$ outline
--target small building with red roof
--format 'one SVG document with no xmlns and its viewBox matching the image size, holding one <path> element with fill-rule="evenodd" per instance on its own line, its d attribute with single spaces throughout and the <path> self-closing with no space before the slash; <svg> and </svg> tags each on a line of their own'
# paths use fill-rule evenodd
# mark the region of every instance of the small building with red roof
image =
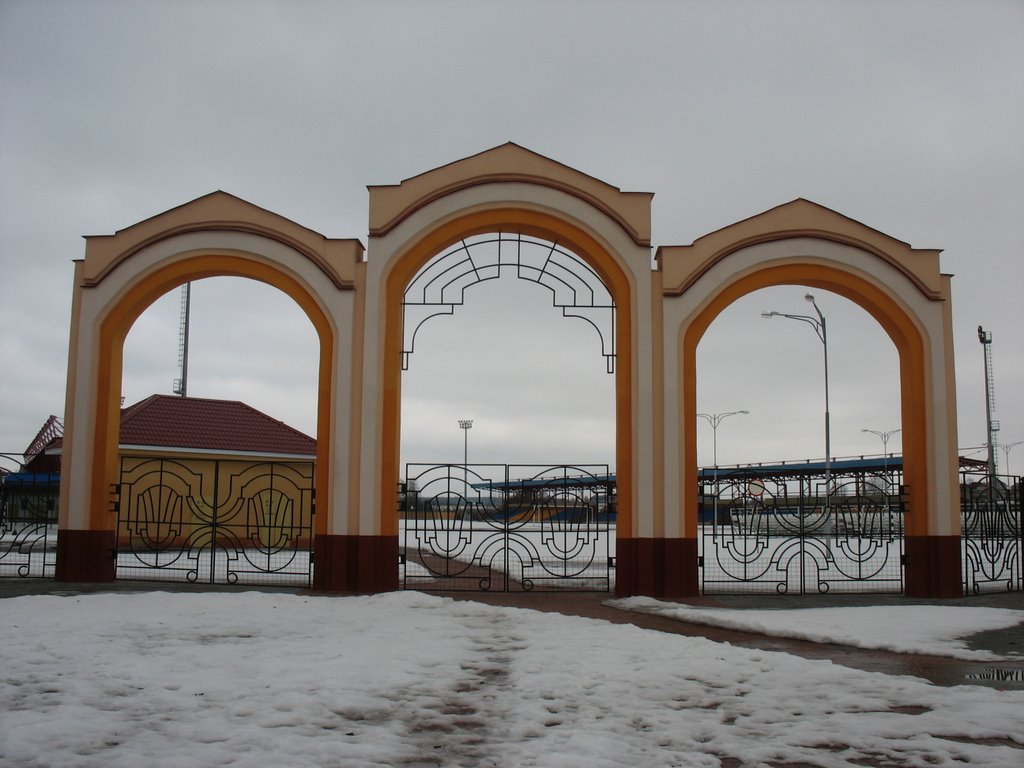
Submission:
<svg viewBox="0 0 1024 768">
<path fill-rule="evenodd" d="M 242 402 L 237 401 L 155 394 L 121 410 L 119 437 L 119 454 L 172 456 L 181 458 L 191 456 L 212 458 L 266 461 L 313 461 L 316 456 L 316 442 L 314 438 Z M 45 450 L 45 454 L 60 456 L 62 441 L 58 438 L 50 443 Z"/>
<path fill-rule="evenodd" d="M 211 457 L 268 460 L 314 460 L 316 453 L 316 439 L 240 401 L 235 401 L 165 395 L 153 395 L 122 410 L 119 439 L 121 453 L 154 453 L 179 455 L 200 454 Z"/>
</svg>

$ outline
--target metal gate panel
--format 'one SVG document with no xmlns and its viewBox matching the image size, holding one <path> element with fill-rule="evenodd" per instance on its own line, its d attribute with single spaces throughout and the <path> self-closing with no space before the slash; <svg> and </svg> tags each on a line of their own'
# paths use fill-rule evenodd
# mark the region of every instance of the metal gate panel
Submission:
<svg viewBox="0 0 1024 768">
<path fill-rule="evenodd" d="M 39 578 L 53 576 L 55 572 L 59 489 L 59 474 L 55 472 L 29 472 L 18 462 L 16 470 L 0 473 L 0 577 L 6 576 Z"/>
<path fill-rule="evenodd" d="M 213 583 L 309 586 L 312 578 L 313 462 L 248 462 L 229 460 L 182 460 L 123 456 L 115 504 L 118 514 L 117 578 Z"/>
<path fill-rule="evenodd" d="M 787 594 L 903 591 L 903 519 L 898 472 L 862 473 L 833 477 L 827 491 L 824 477 L 806 476 L 770 477 L 740 471 L 722 475 L 718 482 L 705 485 L 701 490 L 700 559 L 703 593 L 772 593 Z"/>
<path fill-rule="evenodd" d="M 404 588 L 434 591 L 609 591 L 613 585 L 614 481 L 606 465 L 409 464 L 400 493 L 401 581 Z"/>
<path fill-rule="evenodd" d="M 990 475 L 986 473 L 961 472 L 961 509 L 964 592 L 968 595 L 999 591 L 1019 591 L 1024 589 L 1024 575 L 1022 571 L 1022 494 L 1020 477 Z"/>
</svg>

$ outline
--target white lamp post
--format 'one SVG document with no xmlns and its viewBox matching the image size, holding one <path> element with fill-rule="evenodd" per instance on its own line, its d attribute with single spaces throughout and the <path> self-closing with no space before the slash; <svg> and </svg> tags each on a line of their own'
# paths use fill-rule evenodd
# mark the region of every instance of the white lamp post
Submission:
<svg viewBox="0 0 1024 768">
<path fill-rule="evenodd" d="M 1015 447 L 1024 443 L 1024 441 L 1017 441 L 1010 443 L 1006 443 L 996 444 L 1003 450 L 1005 458 L 1005 471 L 1007 475 L 1010 475 L 1009 452 Z"/>
<path fill-rule="evenodd" d="M 863 428 L 860 432 L 874 434 L 882 440 L 883 446 L 883 472 L 886 478 L 887 489 L 886 493 L 888 497 L 888 491 L 891 485 L 887 467 L 888 461 L 887 443 L 892 436 L 903 430 L 899 429 L 884 431 Z"/>
<path fill-rule="evenodd" d="M 719 490 L 719 478 L 717 456 L 717 429 L 720 423 L 726 418 L 733 415 L 742 414 L 749 414 L 749 410 L 739 410 L 730 412 L 709 414 L 705 413 L 698 413 L 697 416 L 706 420 L 711 426 L 713 430 L 713 461 L 715 472 L 715 495 L 713 504 L 714 506 L 714 521 L 716 525 L 718 521 L 717 511 Z"/>
</svg>

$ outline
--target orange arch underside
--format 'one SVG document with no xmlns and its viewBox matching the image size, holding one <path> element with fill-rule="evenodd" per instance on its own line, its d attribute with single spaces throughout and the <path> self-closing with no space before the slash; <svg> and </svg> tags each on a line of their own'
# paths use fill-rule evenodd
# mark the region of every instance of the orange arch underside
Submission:
<svg viewBox="0 0 1024 768">
<path fill-rule="evenodd" d="M 512 231 L 558 243 L 585 259 L 607 285 L 616 304 L 617 341 L 616 360 L 616 466 L 618 490 L 618 537 L 629 538 L 632 534 L 633 477 L 632 456 L 633 417 L 632 384 L 634 367 L 632 330 L 634 301 L 631 284 L 626 273 L 614 257 L 596 238 L 575 225 L 547 213 L 517 208 L 501 208 L 474 212 L 444 223 L 418 240 L 399 255 L 387 278 L 385 288 L 385 326 L 382 405 L 381 508 L 380 528 L 382 535 L 398 535 L 398 517 L 391 500 L 399 479 L 401 384 L 402 302 L 404 291 L 415 274 L 427 261 L 458 240 L 480 234 Z"/>
<path fill-rule="evenodd" d="M 334 331 L 328 318 L 306 287 L 276 267 L 244 256 L 208 253 L 176 261 L 158 268 L 127 289 L 100 324 L 98 357 L 99 365 L 96 393 L 96 422 L 94 435 L 89 522 L 93 530 L 114 528 L 110 506 L 110 488 L 118 482 L 118 442 L 120 415 L 120 398 L 124 342 L 131 327 L 138 318 L 156 299 L 184 283 L 209 277 L 242 277 L 256 280 L 277 288 L 292 298 L 304 311 L 316 330 L 320 344 L 318 384 L 316 495 L 321 504 L 329 504 L 329 499 L 333 416 L 331 402 L 334 343 Z M 314 515 L 315 533 L 325 533 L 330 514 Z"/>
<path fill-rule="evenodd" d="M 901 409 L 904 455 L 904 483 L 907 501 L 906 535 L 927 535 L 928 490 L 926 386 L 926 358 L 923 337 L 911 317 L 879 286 L 842 268 L 820 264 L 787 263 L 763 268 L 743 276 L 723 288 L 699 313 L 683 331 L 679 362 L 682 372 L 683 402 L 681 427 L 687 459 L 683 472 L 684 534 L 688 538 L 697 536 L 697 497 L 698 491 L 696 458 L 697 436 L 697 386 L 696 353 L 697 346 L 712 321 L 728 306 L 741 297 L 756 290 L 779 285 L 804 285 L 834 292 L 858 304 L 876 319 L 893 341 L 898 351 L 901 383 Z"/>
</svg>

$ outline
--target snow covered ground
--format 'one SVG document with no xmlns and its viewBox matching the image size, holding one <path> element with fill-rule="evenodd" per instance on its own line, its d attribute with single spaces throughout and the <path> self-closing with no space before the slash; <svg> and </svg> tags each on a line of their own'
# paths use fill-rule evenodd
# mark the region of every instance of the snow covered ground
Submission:
<svg viewBox="0 0 1024 768">
<path fill-rule="evenodd" d="M 326 766 L 543 766 L 547 767 L 861 765 L 1012 767 L 1024 764 L 1024 692 L 969 686 L 940 688 L 918 679 L 863 672 L 824 662 L 573 617 L 477 604 L 411 592 L 345 598 L 263 593 L 154 593 L 13 597 L 0 601 L 0 765 L 29 767 Z"/>
<path fill-rule="evenodd" d="M 896 606 L 826 608 L 783 610 L 739 610 L 693 607 L 646 597 L 632 597 L 606 601 L 607 606 L 663 616 L 685 622 L 821 643 L 832 643 L 904 653 L 927 654 L 978 661 L 997 661 L 1020 658 L 1016 656 L 1005 657 L 986 651 L 968 649 L 962 639 L 974 633 L 1024 624 L 1024 611 L 995 608 L 916 605 Z"/>
</svg>

